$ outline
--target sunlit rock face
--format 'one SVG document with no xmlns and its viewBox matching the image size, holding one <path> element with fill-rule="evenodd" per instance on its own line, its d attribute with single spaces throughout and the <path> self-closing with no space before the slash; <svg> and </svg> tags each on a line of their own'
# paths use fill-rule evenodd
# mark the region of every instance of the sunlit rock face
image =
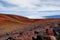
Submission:
<svg viewBox="0 0 60 40">
<path fill-rule="evenodd" d="M 8 38 L 10 36 L 17 36 L 15 35 L 20 33 L 18 32 L 25 32 L 23 33 L 27 32 L 26 33 L 28 32 L 39 31 L 41 35 L 44 35 L 46 29 L 50 27 L 49 26 L 48 24 L 52 25 L 53 26 L 57 26 L 56 23 L 57 25 L 60 21 L 59 17 L 57 20 L 57 18 L 53 19 L 55 18 L 45 19 L 31 19 L 21 16 L 16 15 L 4 14 L 0 14 L 0 37 L 3 37 L 1 38 L 0 39 L 2 39 L 2 40 Z M 6 37 L 7 38 L 5 38 L 5 37 Z"/>
</svg>

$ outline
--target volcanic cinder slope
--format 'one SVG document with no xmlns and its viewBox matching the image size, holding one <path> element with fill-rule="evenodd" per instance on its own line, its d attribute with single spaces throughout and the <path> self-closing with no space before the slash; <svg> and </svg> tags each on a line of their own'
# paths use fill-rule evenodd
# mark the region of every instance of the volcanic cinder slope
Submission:
<svg viewBox="0 0 60 40">
<path fill-rule="evenodd" d="M 31 25 L 32 27 L 36 25 L 40 25 L 45 23 L 48 22 L 55 22 L 60 20 L 60 19 L 55 18 L 57 19 L 50 18 L 52 19 L 31 19 L 21 16 L 14 15 L 8 14 L 0 14 L 0 35 L 2 35 L 6 33 L 7 33 L 18 30 L 23 30 L 28 28 L 29 26 L 29 29 Z"/>
</svg>

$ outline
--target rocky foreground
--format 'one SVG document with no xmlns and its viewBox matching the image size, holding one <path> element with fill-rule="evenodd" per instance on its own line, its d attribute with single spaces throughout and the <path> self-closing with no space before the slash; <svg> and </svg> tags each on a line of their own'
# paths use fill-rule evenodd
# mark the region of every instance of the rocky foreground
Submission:
<svg viewBox="0 0 60 40">
<path fill-rule="evenodd" d="M 41 39 L 45 40 L 44 37 L 48 37 L 48 35 L 46 33 L 46 29 L 50 28 L 50 26 L 53 28 L 57 27 L 56 26 L 60 26 L 59 23 L 60 25 L 60 19 L 54 18 L 56 19 L 50 18 L 52 19 L 30 19 L 25 17 L 14 15 L 4 14 L 0 14 L 0 40 L 5 40 L 10 37 L 14 38 L 16 40 L 20 40 L 20 38 L 24 40 L 32 40 L 31 39 L 34 34 L 34 30 L 35 31 L 39 32 L 39 35 L 43 38 Z M 57 29 L 58 29 L 59 28 L 57 28 Z M 21 37 L 21 35 L 22 35 L 22 36 Z M 30 36 L 30 37 L 29 38 L 29 36 Z M 26 39 L 24 39 L 24 38 L 25 38 Z"/>
</svg>

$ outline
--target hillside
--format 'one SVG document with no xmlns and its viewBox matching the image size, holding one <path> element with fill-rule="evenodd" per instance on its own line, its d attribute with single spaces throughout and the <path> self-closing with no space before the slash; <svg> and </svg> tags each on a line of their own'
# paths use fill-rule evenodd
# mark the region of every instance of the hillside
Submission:
<svg viewBox="0 0 60 40">
<path fill-rule="evenodd" d="M 46 23 L 55 22 L 59 22 L 60 21 L 59 17 L 57 20 L 57 18 L 53 18 L 52 20 L 52 18 L 48 19 L 31 19 L 21 16 L 14 15 L 4 14 L 0 14 L 0 35 L 1 35 L 15 31 L 26 30 L 32 29 L 31 28 L 36 26 L 37 25 L 42 25 Z"/>
<path fill-rule="evenodd" d="M 32 23 L 28 23 L 30 22 L 29 19 L 21 16 L 12 15 L 4 14 L 0 14 L 0 35 L 3 34 L 13 31 L 19 29 L 23 29 L 21 28 L 27 26 Z"/>
</svg>

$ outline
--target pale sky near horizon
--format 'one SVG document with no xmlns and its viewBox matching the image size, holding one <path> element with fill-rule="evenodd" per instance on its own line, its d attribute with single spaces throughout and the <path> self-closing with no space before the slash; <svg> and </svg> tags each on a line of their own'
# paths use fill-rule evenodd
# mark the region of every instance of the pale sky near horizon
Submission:
<svg viewBox="0 0 60 40">
<path fill-rule="evenodd" d="M 24 16 L 31 18 L 44 18 L 44 16 L 58 15 L 60 15 L 60 0 L 0 0 L 0 13 L 9 14 L 14 14 Z"/>
</svg>

